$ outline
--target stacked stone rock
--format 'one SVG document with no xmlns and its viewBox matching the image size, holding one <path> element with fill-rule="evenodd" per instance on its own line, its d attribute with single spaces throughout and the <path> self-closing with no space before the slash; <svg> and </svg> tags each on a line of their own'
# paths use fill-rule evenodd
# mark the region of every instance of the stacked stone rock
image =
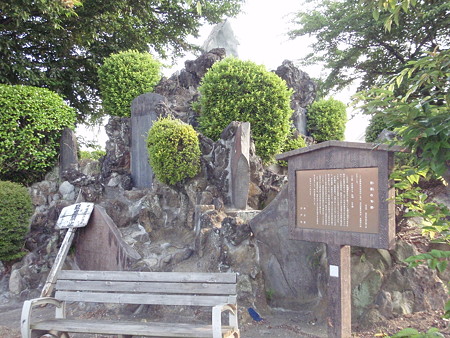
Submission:
<svg viewBox="0 0 450 338">
<path fill-rule="evenodd" d="M 265 290 L 270 291 L 269 305 L 295 310 L 307 307 L 321 319 L 326 307 L 324 284 L 326 274 L 323 245 L 289 240 L 286 193 L 282 191 L 287 178 L 263 167 L 261 160 L 255 155 L 254 145 L 250 141 L 243 166 L 238 158 L 234 169 L 230 166 L 233 140 L 242 124 L 232 123 L 217 142 L 200 135 L 202 155 L 202 171 L 198 176 L 173 186 L 163 185 L 154 179 L 148 187 L 134 187 L 132 177 L 131 122 L 129 118 L 111 118 L 106 128 L 109 139 L 106 146 L 106 155 L 100 163 L 82 162 L 79 168 L 71 166 L 49 173 L 44 180 L 29 187 L 35 209 L 25 247 L 29 252 L 22 261 L 13 264 L 10 275 L 6 275 L 6 268 L 0 265 L 0 289 L 24 299 L 37 296 L 55 257 L 63 235 L 53 228 L 62 208 L 74 203 L 76 199 L 95 203 L 103 207 L 124 235 L 125 241 L 136 249 L 142 257 L 130 268 L 149 271 L 226 271 L 230 269 L 239 273 L 239 304 L 243 307 L 252 306 L 263 312 L 268 307 Z M 417 310 L 442 309 L 446 293 L 444 285 L 435 274 L 423 267 L 417 275 L 400 263 L 404 254 L 373 250 L 356 250 L 352 260 L 354 275 L 353 286 L 354 320 L 371 320 Z M 163 79 L 156 89 L 156 93 L 165 97 L 155 108 L 155 116 L 169 114 L 195 125 L 196 113 L 191 110 L 191 103 L 196 99 L 198 82 L 211 65 L 224 56 L 224 50 L 216 49 L 193 61 L 186 62 L 186 68 L 169 79 Z M 303 126 L 305 107 L 314 100 L 315 86 L 306 75 L 286 60 L 277 72 L 295 91 L 292 106 L 298 116 L 294 123 L 300 130 Z M 249 174 L 247 203 L 238 207 L 246 212 L 237 211 L 230 178 L 231 171 L 241 167 Z M 70 267 L 77 267 L 72 256 L 65 263 Z M 399 246 L 413 250 L 406 243 Z"/>
</svg>

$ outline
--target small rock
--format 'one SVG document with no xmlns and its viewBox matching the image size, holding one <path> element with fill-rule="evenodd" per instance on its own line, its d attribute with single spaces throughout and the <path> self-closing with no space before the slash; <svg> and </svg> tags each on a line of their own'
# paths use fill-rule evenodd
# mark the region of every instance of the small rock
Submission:
<svg viewBox="0 0 450 338">
<path fill-rule="evenodd" d="M 59 190 L 60 194 L 61 193 L 63 199 L 66 200 L 74 200 L 75 198 L 75 189 L 74 185 L 73 185 L 67 181 L 65 181 L 60 185 Z"/>
<path fill-rule="evenodd" d="M 20 273 L 19 269 L 17 269 L 12 271 L 9 281 L 9 290 L 12 294 L 19 295 L 24 288 L 23 278 L 20 274 Z"/>
</svg>

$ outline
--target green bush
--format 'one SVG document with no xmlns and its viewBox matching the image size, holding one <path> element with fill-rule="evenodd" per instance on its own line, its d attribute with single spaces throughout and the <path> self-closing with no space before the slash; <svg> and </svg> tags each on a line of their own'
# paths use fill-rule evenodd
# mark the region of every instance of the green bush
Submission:
<svg viewBox="0 0 450 338">
<path fill-rule="evenodd" d="M 98 70 L 100 91 L 103 107 L 106 113 L 114 116 L 129 117 L 131 113 L 131 104 L 133 99 L 142 94 L 152 91 L 161 78 L 160 63 L 156 60 L 148 53 L 143 53 L 133 50 L 113 54 L 106 58 L 103 65 Z"/>
<path fill-rule="evenodd" d="M 383 130 L 388 128 L 386 123 L 384 120 L 384 116 L 381 114 L 377 114 L 372 116 L 368 126 L 367 126 L 365 134 L 365 141 L 368 142 L 375 142 L 377 141 L 378 137 Z"/>
<path fill-rule="evenodd" d="M 200 158 L 201 152 L 197 133 L 191 125 L 186 124 L 179 120 L 168 117 L 156 121 L 150 129 L 148 134 L 147 143 L 150 164 L 157 179 L 166 184 L 174 184 L 181 181 L 186 178 L 194 177 L 200 170 Z"/>
<path fill-rule="evenodd" d="M 25 236 L 29 230 L 29 223 L 32 212 L 32 207 L 31 198 L 26 188 L 19 184 L 7 181 L 0 181 L 0 261 L 9 261 L 20 258 L 25 254 L 22 251 Z"/>
<path fill-rule="evenodd" d="M 329 99 L 322 99 L 313 103 L 308 110 L 307 117 L 307 132 L 314 138 L 316 142 L 322 142 L 330 140 L 343 140 L 344 138 L 345 128 L 347 120 L 345 104 L 340 101 L 331 98 Z"/>
<path fill-rule="evenodd" d="M 282 147 L 281 151 L 282 153 L 301 148 L 306 147 L 306 143 L 302 135 L 299 134 L 296 130 L 292 128 L 290 133 Z M 287 167 L 287 161 L 278 161 L 278 165 Z"/>
<path fill-rule="evenodd" d="M 75 111 L 66 104 L 61 97 L 47 89 L 28 86 L 20 86 L 0 85 L 0 179 L 23 183 L 29 183 L 41 178 L 57 162 L 61 134 L 63 129 L 74 125 L 76 116 Z"/>
<path fill-rule="evenodd" d="M 219 138 L 223 130 L 233 121 L 250 122 L 253 139 L 255 143 L 257 154 L 266 162 L 272 162 L 274 154 L 279 153 L 290 129 L 290 119 L 292 112 L 290 105 L 291 90 L 287 88 L 285 81 L 273 73 L 266 70 L 264 66 L 259 66 L 252 62 L 231 58 L 227 58 L 214 64 L 208 71 L 203 78 L 199 88 L 200 98 L 197 106 L 200 111 L 199 126 L 203 134 L 215 140 Z"/>
<path fill-rule="evenodd" d="M 106 151 L 100 149 L 96 149 L 91 151 L 85 150 L 81 150 L 79 153 L 79 157 L 81 160 L 86 159 L 94 160 L 98 161 L 103 157 L 106 155 Z"/>
</svg>

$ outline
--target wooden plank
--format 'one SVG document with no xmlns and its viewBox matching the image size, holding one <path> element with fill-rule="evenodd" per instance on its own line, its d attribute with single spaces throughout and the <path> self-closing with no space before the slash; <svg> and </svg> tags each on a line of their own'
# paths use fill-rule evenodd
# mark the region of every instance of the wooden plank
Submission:
<svg viewBox="0 0 450 338">
<path fill-rule="evenodd" d="M 70 270 L 64 270 L 60 272 L 58 279 L 83 280 L 116 281 L 167 282 L 187 282 L 210 283 L 236 283 L 236 273 L 203 273 L 181 272 L 148 272 L 126 271 L 92 271 Z"/>
<path fill-rule="evenodd" d="M 147 282 L 126 282 L 104 281 L 57 280 L 56 289 L 60 291 L 93 291 L 116 292 L 137 293 L 156 294 L 160 293 L 167 294 L 204 294 L 227 295 L 231 295 L 236 294 L 236 284 L 208 283 L 169 283 Z"/>
<path fill-rule="evenodd" d="M 77 228 L 69 228 L 67 231 L 63 241 L 57 255 L 54 263 L 41 292 L 41 297 L 50 297 L 53 291 L 57 278 L 58 274 L 61 270 L 73 240 L 75 232 Z"/>
<path fill-rule="evenodd" d="M 327 324 L 329 337 L 344 338 L 351 337 L 351 277 L 350 246 L 337 246 L 327 245 L 327 254 L 329 267 L 328 286 L 328 317 Z"/>
<path fill-rule="evenodd" d="M 96 293 L 92 292 L 83 292 L 57 291 L 55 297 L 57 300 L 71 301 L 101 303 L 137 304 L 178 305 L 201 306 L 214 306 L 220 304 L 236 304 L 236 296 L 218 296 L 212 295 L 208 296 L 202 295 L 170 295 L 128 294 L 124 293 L 120 294 L 100 292 Z"/>
<path fill-rule="evenodd" d="M 63 332 L 84 333 L 110 334 L 163 337 L 212 337 L 212 326 L 199 324 L 171 323 L 158 323 L 136 322 L 118 322 L 95 320 L 51 319 L 53 320 L 46 320 L 32 324 L 31 327 L 37 330 L 55 330 Z M 222 326 L 222 333 L 226 334 L 234 330 L 229 326 Z"/>
</svg>

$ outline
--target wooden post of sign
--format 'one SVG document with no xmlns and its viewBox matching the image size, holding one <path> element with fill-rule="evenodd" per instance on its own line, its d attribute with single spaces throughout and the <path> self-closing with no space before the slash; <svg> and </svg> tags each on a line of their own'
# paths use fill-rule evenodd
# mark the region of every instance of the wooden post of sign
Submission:
<svg viewBox="0 0 450 338">
<path fill-rule="evenodd" d="M 328 244 L 328 258 L 329 264 L 328 287 L 329 311 L 327 320 L 329 337 L 351 337 L 351 305 L 350 246 L 384 249 L 391 249 L 395 243 L 395 222 L 394 191 L 388 177 L 394 165 L 394 151 L 405 151 L 399 147 L 377 144 L 335 141 L 328 141 L 291 151 L 275 156 L 277 160 L 288 160 L 289 201 L 289 222 L 291 226 L 291 239 Z"/>
<path fill-rule="evenodd" d="M 351 336 L 351 277 L 350 250 L 350 246 L 346 245 L 329 245 L 327 247 L 327 252 L 329 269 L 328 282 L 328 316 L 327 320 L 328 332 L 328 337 L 333 338 L 346 338 Z"/>
<path fill-rule="evenodd" d="M 59 271 L 61 270 L 74 238 L 75 233 L 77 228 L 86 226 L 88 222 L 94 207 L 93 203 L 80 202 L 64 208 L 62 210 L 57 221 L 56 228 L 61 229 L 68 229 L 47 279 L 41 292 L 41 297 L 50 297 L 53 291 Z M 81 194 L 80 194 L 77 200 L 80 199 Z"/>
<path fill-rule="evenodd" d="M 41 292 L 41 297 L 50 297 L 56 283 L 57 276 L 63 265 L 66 257 L 73 241 L 74 236 L 77 228 L 69 228 L 66 233 L 65 237 L 63 241 L 54 263 Z"/>
</svg>

